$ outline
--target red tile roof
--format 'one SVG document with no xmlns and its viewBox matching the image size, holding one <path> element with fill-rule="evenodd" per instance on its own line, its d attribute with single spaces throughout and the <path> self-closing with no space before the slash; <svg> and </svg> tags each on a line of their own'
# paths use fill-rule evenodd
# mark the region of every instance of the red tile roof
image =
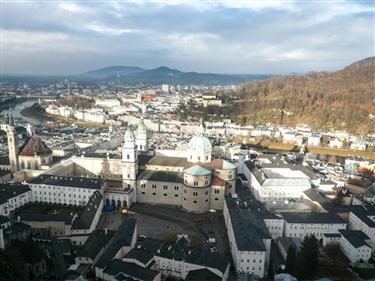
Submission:
<svg viewBox="0 0 375 281">
<path fill-rule="evenodd" d="M 27 156 L 42 155 L 51 154 L 52 152 L 48 147 L 42 140 L 41 138 L 37 136 L 32 136 L 34 137 L 29 138 L 21 148 L 20 151 L 19 155 L 23 156 Z"/>
<path fill-rule="evenodd" d="M 214 186 L 225 186 L 226 181 L 218 177 L 214 176 L 213 176 L 211 180 L 211 185 Z"/>
</svg>

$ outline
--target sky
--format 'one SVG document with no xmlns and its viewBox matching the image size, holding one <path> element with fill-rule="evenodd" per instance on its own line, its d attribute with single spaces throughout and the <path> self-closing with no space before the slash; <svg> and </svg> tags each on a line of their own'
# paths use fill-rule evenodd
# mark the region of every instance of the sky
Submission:
<svg viewBox="0 0 375 281">
<path fill-rule="evenodd" d="M 82 1 L 64 1 L 0 0 L 1 22 L 1 55 L 0 68 L 2 73 L 42 74 L 55 75 L 80 73 L 107 66 L 116 65 L 139 66 L 146 68 L 165 66 L 185 71 L 249 74 L 265 73 L 270 74 L 304 73 L 310 71 L 331 71 L 339 69 L 355 61 L 375 54 L 375 0 L 367 1 L 323 0 L 292 0 L 288 1 L 260 0 L 239 1 L 235 0 L 196 0 L 186 1 L 180 0 Z"/>
</svg>

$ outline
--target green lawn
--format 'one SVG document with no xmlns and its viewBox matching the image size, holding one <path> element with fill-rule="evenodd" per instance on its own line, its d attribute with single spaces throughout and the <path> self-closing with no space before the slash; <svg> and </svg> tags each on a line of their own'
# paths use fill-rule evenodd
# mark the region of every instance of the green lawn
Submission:
<svg viewBox="0 0 375 281">
<path fill-rule="evenodd" d="M 32 203 L 25 206 L 22 208 L 22 212 L 36 213 L 57 214 L 65 214 L 69 215 L 72 213 L 78 213 L 81 209 L 82 211 L 82 207 L 72 206 L 67 206 L 56 204 L 36 203 Z"/>
</svg>

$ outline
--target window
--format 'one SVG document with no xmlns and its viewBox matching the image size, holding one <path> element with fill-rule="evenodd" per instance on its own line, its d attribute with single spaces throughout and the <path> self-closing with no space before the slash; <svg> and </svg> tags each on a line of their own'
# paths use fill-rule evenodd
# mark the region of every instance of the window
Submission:
<svg viewBox="0 0 375 281">
<path fill-rule="evenodd" d="M 141 192 L 142 195 L 145 195 L 145 192 Z"/>
<path fill-rule="evenodd" d="M 197 203 L 196 199 L 195 201 L 194 199 L 193 203 Z"/>
<path fill-rule="evenodd" d="M 167 184 L 166 186 L 165 184 L 163 187 L 164 190 L 167 190 L 168 188 Z"/>
<path fill-rule="evenodd" d="M 200 156 L 198 156 L 198 161 L 200 161 Z"/>
<path fill-rule="evenodd" d="M 175 190 L 179 190 L 179 186 L 175 186 L 174 189 Z"/>
<path fill-rule="evenodd" d="M 127 155 L 127 159 L 130 159 L 130 155 L 128 153 Z"/>
<path fill-rule="evenodd" d="M 167 196 L 167 193 L 164 193 L 163 196 Z"/>
<path fill-rule="evenodd" d="M 156 195 L 155 191 L 154 193 L 153 191 L 152 195 Z"/>
<path fill-rule="evenodd" d="M 198 186 L 198 182 L 196 180 L 194 183 L 194 186 Z"/>
<path fill-rule="evenodd" d="M 152 186 L 153 189 L 156 189 L 156 185 L 154 183 Z"/>
<path fill-rule="evenodd" d="M 173 195 L 176 197 L 179 197 L 178 194 Z"/>
<path fill-rule="evenodd" d="M 220 199 L 216 198 L 215 197 L 215 201 L 218 201 Z"/>
<path fill-rule="evenodd" d="M 198 196 L 198 192 L 193 192 L 193 196 Z"/>
</svg>

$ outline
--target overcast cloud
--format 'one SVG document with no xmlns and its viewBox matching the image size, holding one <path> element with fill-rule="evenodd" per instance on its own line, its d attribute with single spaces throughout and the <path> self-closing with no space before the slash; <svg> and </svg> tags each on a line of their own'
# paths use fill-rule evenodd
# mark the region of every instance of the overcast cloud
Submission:
<svg viewBox="0 0 375 281">
<path fill-rule="evenodd" d="M 66 74 L 79 73 L 110 65 L 135 65 L 147 68 L 152 68 L 164 65 L 186 71 L 226 73 L 279 73 L 304 72 L 312 70 L 335 70 L 365 57 L 374 56 L 375 50 L 375 14 L 374 1 L 269 1 L 265 0 L 253 1 L 140 1 L 17 1 L 1 0 L 1 40 L 2 52 L 1 63 L 3 73 L 54 74 Z"/>
</svg>

